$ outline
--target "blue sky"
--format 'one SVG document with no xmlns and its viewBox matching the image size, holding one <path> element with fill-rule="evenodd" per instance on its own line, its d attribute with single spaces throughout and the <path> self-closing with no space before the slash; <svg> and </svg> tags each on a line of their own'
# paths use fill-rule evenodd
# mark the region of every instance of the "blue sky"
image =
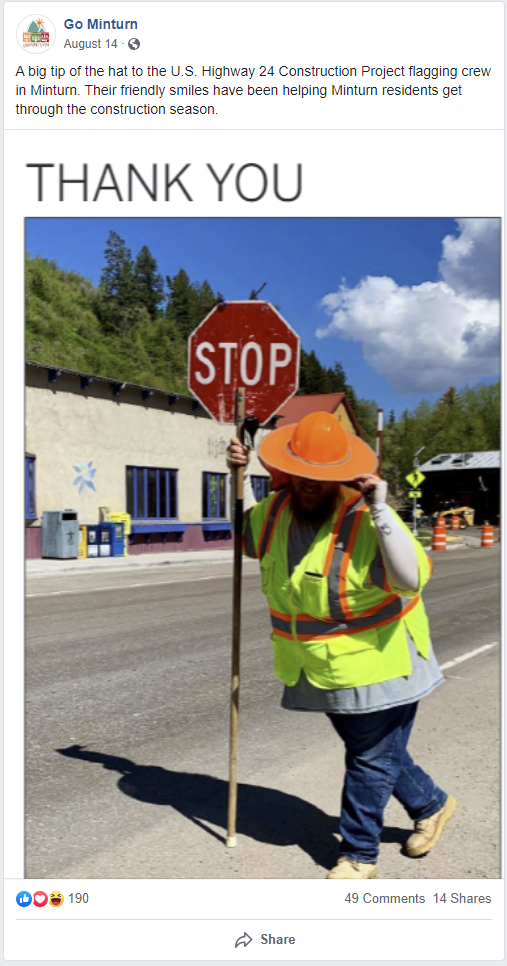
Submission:
<svg viewBox="0 0 507 966">
<path fill-rule="evenodd" d="M 495 378 L 499 368 L 499 222 L 492 219 L 321 219 L 123 218 L 51 219 L 33 218 L 26 221 L 26 251 L 55 261 L 61 268 L 74 270 L 98 284 L 108 231 L 112 230 L 124 238 L 133 255 L 145 244 L 149 247 L 163 276 L 174 274 L 183 266 L 193 281 L 209 281 L 214 290 L 220 290 L 228 300 L 243 299 L 266 282 L 262 296 L 275 304 L 299 335 L 304 350 L 314 350 L 322 363 L 329 367 L 339 360 L 358 395 L 373 400 L 387 411 L 414 407 L 422 398 L 434 400 L 452 384 L 459 388 Z"/>
</svg>

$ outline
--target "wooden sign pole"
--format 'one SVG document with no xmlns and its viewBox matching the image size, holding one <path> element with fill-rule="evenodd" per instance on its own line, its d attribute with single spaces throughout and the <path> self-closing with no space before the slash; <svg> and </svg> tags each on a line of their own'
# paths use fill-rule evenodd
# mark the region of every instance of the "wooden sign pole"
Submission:
<svg viewBox="0 0 507 966">
<path fill-rule="evenodd" d="M 237 844 L 236 829 L 237 807 L 237 758 L 239 723 L 240 652 L 241 622 L 242 551 L 243 523 L 244 466 L 235 467 L 234 547 L 233 582 L 232 660 L 231 665 L 230 730 L 228 803 L 226 846 L 233 849 Z M 241 387 L 236 390 L 235 406 L 236 410 L 236 436 L 243 443 L 244 437 L 245 399 L 245 390 Z"/>
</svg>

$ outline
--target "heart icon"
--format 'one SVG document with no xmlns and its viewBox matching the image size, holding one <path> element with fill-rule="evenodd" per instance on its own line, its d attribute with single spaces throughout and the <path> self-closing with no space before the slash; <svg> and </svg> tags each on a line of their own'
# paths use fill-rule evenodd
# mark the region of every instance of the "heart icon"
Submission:
<svg viewBox="0 0 507 966">
<path fill-rule="evenodd" d="M 33 900 L 35 906 L 42 907 L 46 905 L 48 901 L 48 897 L 46 893 L 41 891 L 34 893 Z"/>
</svg>

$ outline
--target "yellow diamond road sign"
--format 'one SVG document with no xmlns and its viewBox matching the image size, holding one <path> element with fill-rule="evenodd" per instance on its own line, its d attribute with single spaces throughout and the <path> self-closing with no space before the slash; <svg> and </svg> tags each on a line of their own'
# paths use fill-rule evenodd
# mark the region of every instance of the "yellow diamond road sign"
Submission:
<svg viewBox="0 0 507 966">
<path fill-rule="evenodd" d="M 417 488 L 425 479 L 424 474 L 418 470 L 416 470 L 412 473 L 407 475 L 405 478 L 412 487 Z"/>
</svg>

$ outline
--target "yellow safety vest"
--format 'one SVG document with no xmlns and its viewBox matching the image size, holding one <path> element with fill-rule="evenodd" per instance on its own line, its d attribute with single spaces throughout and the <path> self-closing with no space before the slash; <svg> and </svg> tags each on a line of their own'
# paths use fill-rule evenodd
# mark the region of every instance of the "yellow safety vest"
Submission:
<svg viewBox="0 0 507 966">
<path fill-rule="evenodd" d="M 269 496 L 254 507 L 247 520 L 243 544 L 245 553 L 260 560 L 263 591 L 267 597 L 270 610 L 275 673 L 288 686 L 296 685 L 302 670 L 313 685 L 323 689 L 358 687 L 410 675 L 412 670 L 405 629 L 409 632 L 419 653 L 427 659 L 430 644 L 429 625 L 420 592 L 431 574 L 431 562 L 419 543 L 414 540 L 419 564 L 419 587 L 414 591 L 401 593 L 390 585 L 383 565 L 375 525 L 362 498 L 356 495 L 345 502 L 319 530 L 308 552 L 289 576 L 287 555 L 289 528 L 293 518 L 289 492 L 283 490 Z M 397 516 L 397 521 L 413 539 L 406 525 Z"/>
</svg>

